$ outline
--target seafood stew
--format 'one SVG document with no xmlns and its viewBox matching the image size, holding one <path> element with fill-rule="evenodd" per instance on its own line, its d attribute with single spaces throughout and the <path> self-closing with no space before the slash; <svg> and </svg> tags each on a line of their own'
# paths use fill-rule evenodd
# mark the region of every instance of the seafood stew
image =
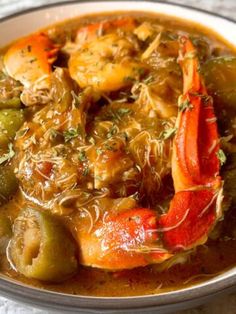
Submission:
<svg viewBox="0 0 236 314">
<path fill-rule="evenodd" d="M 236 233 L 235 213 L 236 191 L 234 185 L 236 178 L 235 104 L 236 98 L 236 62 L 235 51 L 214 33 L 194 24 L 164 16 L 131 12 L 83 17 L 66 21 L 20 39 L 1 50 L 0 95 L 0 247 L 1 257 L 0 270 L 3 275 L 37 287 L 73 294 L 103 296 L 124 296 L 154 294 L 182 288 L 213 276 L 235 265 Z"/>
</svg>

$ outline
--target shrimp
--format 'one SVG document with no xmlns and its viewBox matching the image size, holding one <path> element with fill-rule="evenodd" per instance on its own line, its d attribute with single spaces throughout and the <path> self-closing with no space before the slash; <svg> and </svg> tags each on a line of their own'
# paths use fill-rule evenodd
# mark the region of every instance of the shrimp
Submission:
<svg viewBox="0 0 236 314">
<path fill-rule="evenodd" d="M 103 92 L 109 92 L 118 90 L 124 87 L 131 86 L 134 82 L 140 78 L 140 74 L 145 70 L 145 66 L 134 59 L 135 48 L 132 42 L 131 42 L 126 38 L 113 33 L 95 39 L 86 43 L 77 51 L 71 55 L 69 62 L 69 71 L 71 76 L 78 84 L 81 88 L 85 88 L 87 86 L 91 86 L 96 90 Z"/>
</svg>

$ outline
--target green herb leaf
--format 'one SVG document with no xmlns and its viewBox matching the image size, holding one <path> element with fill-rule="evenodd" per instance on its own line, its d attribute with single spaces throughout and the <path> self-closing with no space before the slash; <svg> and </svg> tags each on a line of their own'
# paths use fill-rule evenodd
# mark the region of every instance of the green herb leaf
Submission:
<svg viewBox="0 0 236 314">
<path fill-rule="evenodd" d="M 112 137 L 113 135 L 117 134 L 117 129 L 116 125 L 112 124 L 114 125 L 110 128 L 108 134 L 107 132 L 107 137 L 108 139 Z"/>
<path fill-rule="evenodd" d="M 145 69 L 143 68 L 138 68 L 137 70 L 139 75 L 141 76 L 145 73 Z"/>
<path fill-rule="evenodd" d="M 141 81 L 143 82 L 143 83 L 148 85 L 148 84 L 153 82 L 155 79 L 153 76 L 154 75 L 150 75 Z"/>
<path fill-rule="evenodd" d="M 218 149 L 220 150 L 216 153 L 218 159 L 219 159 L 221 166 L 225 164 L 226 160 L 226 156 L 223 150 L 222 149 Z"/>
<path fill-rule="evenodd" d="M 81 152 L 80 150 L 78 157 L 81 162 L 83 162 L 87 160 L 87 158 L 86 154 L 84 150 L 82 150 Z"/>
<path fill-rule="evenodd" d="M 122 119 L 125 115 L 130 114 L 133 112 L 131 109 L 127 108 L 120 108 L 116 110 L 114 110 L 110 109 L 105 115 L 105 118 L 109 120 L 118 121 L 122 121 Z"/>
<path fill-rule="evenodd" d="M 167 129 L 162 132 L 161 133 L 159 137 L 161 139 L 165 140 L 170 138 L 175 135 L 175 134 L 177 130 L 177 128 L 171 128 Z"/>
<path fill-rule="evenodd" d="M 117 143 L 112 143 L 111 145 L 106 143 L 104 146 L 106 150 L 112 151 L 115 152 L 117 151 L 116 144 Z"/>
<path fill-rule="evenodd" d="M 90 167 L 86 166 L 83 171 L 82 175 L 85 176 L 87 176 L 89 173 L 89 168 Z"/>
<path fill-rule="evenodd" d="M 199 96 L 202 100 L 204 104 L 208 104 L 208 102 L 212 100 L 212 97 L 209 95 L 202 94 L 198 93 L 191 93 L 192 96 Z"/>
<path fill-rule="evenodd" d="M 65 142 L 69 142 L 70 140 L 75 138 L 79 136 L 80 134 L 78 127 L 77 129 L 73 128 L 71 128 L 63 132 L 63 134 Z"/>
<path fill-rule="evenodd" d="M 50 139 L 51 141 L 55 140 L 58 136 L 62 136 L 62 134 L 58 131 L 52 128 L 50 131 Z"/>
<path fill-rule="evenodd" d="M 102 149 L 98 148 L 96 150 L 97 155 L 101 155 L 103 151 Z"/>
<path fill-rule="evenodd" d="M 9 161 L 13 156 L 14 158 L 15 153 L 13 149 L 13 144 L 11 143 L 9 143 L 8 146 L 9 151 L 5 154 L 0 157 L 0 164 L 5 163 L 3 162 Z"/>
<path fill-rule="evenodd" d="M 180 112 L 183 112 L 188 109 L 191 110 L 193 109 L 193 105 L 191 104 L 190 100 L 187 99 L 185 100 L 184 101 L 180 103 L 179 108 Z"/>
<path fill-rule="evenodd" d="M 89 143 L 93 145 L 95 145 L 95 139 L 91 136 L 88 140 Z"/>
<path fill-rule="evenodd" d="M 79 107 L 81 103 L 81 99 L 80 95 L 76 95 L 74 91 L 72 89 L 71 94 L 73 98 L 72 105 L 73 105 L 77 108 L 79 108 Z"/>
<path fill-rule="evenodd" d="M 132 110 L 128 108 L 120 108 L 117 110 L 117 114 L 118 114 L 122 117 L 125 115 L 132 113 Z"/>
</svg>

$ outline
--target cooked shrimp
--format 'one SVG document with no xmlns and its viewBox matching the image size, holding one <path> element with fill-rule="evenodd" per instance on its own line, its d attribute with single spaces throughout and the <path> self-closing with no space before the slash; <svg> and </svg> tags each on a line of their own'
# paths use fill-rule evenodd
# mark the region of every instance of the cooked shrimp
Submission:
<svg viewBox="0 0 236 314">
<path fill-rule="evenodd" d="M 132 83 L 140 78 L 140 74 L 144 71 L 144 65 L 136 61 L 133 57 L 135 50 L 133 43 L 126 38 L 118 36 L 117 34 L 109 34 L 96 39 L 87 43 L 80 49 L 72 55 L 69 61 L 69 69 L 71 77 L 83 88 L 87 86 L 92 86 L 94 89 L 106 92 L 118 90 L 124 87 L 132 85 Z"/>
</svg>

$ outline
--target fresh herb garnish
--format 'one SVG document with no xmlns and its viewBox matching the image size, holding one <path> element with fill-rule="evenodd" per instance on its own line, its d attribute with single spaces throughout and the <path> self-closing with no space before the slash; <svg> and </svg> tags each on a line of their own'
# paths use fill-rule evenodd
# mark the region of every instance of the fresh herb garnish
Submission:
<svg viewBox="0 0 236 314">
<path fill-rule="evenodd" d="M 102 149 L 98 148 L 96 150 L 97 155 L 101 155 L 103 151 Z"/>
<path fill-rule="evenodd" d="M 137 70 L 139 75 L 141 76 L 145 73 L 145 69 L 143 68 L 138 68 L 138 70 Z"/>
<path fill-rule="evenodd" d="M 87 176 L 89 173 L 89 168 L 87 165 L 83 170 L 83 171 L 82 175 L 85 176 Z"/>
<path fill-rule="evenodd" d="M 153 82 L 155 79 L 153 76 L 154 75 L 150 75 L 141 81 L 143 82 L 143 83 L 148 85 L 148 84 Z"/>
<path fill-rule="evenodd" d="M 161 132 L 161 133 L 159 137 L 160 139 L 165 140 L 170 138 L 175 135 L 175 134 L 177 130 L 176 128 L 171 128 L 167 129 Z"/>
<path fill-rule="evenodd" d="M 79 136 L 80 134 L 79 128 L 75 129 L 76 128 L 71 128 L 69 129 L 64 131 L 63 134 L 65 142 L 68 142 L 73 139 Z"/>
<path fill-rule="evenodd" d="M 111 145 L 106 143 L 104 146 L 106 150 L 113 151 L 113 152 L 117 151 L 116 144 L 116 143 L 111 144 Z"/>
<path fill-rule="evenodd" d="M 179 108 L 180 112 L 183 112 L 188 109 L 190 110 L 193 109 L 193 105 L 191 104 L 190 100 L 187 99 L 185 100 L 179 104 Z"/>
<path fill-rule="evenodd" d="M 95 139 L 91 136 L 88 140 L 89 143 L 93 145 L 95 145 Z"/>
<path fill-rule="evenodd" d="M 55 140 L 58 136 L 62 136 L 62 135 L 59 131 L 52 128 L 50 131 L 50 139 L 51 141 Z"/>
<path fill-rule="evenodd" d="M 208 102 L 212 100 L 212 97 L 210 95 L 206 95 L 202 94 L 195 92 L 197 93 L 191 93 L 191 96 L 199 96 L 202 100 L 204 104 L 208 104 Z"/>
<path fill-rule="evenodd" d="M 78 155 L 78 159 L 82 162 L 86 161 L 87 159 L 86 153 L 83 149 L 82 151 L 80 151 Z"/>
<path fill-rule="evenodd" d="M 117 111 L 118 115 L 122 117 L 125 115 L 132 113 L 132 110 L 128 108 L 119 108 Z"/>
<path fill-rule="evenodd" d="M 211 99 L 213 98 L 209 95 L 201 95 L 202 100 L 205 105 L 209 103 L 209 101 L 213 100 Z"/>
<path fill-rule="evenodd" d="M 120 108 L 116 110 L 112 109 L 114 110 L 110 109 L 105 115 L 105 118 L 109 120 L 118 121 L 122 121 L 122 118 L 126 115 L 131 114 L 133 111 L 131 109 L 127 108 Z"/>
<path fill-rule="evenodd" d="M 11 143 L 8 144 L 8 149 L 9 151 L 5 154 L 2 155 L 2 157 L 0 157 L 0 164 L 4 163 L 5 161 L 9 161 L 13 156 L 14 158 L 15 153 L 13 149 L 13 144 Z"/>
<path fill-rule="evenodd" d="M 221 149 L 220 148 L 218 152 L 216 152 L 216 153 L 218 160 L 219 158 L 220 164 L 221 166 L 225 164 L 226 160 L 226 156 L 223 150 Z"/>
<path fill-rule="evenodd" d="M 108 134 L 107 132 L 107 137 L 108 139 L 112 137 L 113 135 L 117 134 L 117 129 L 116 125 L 113 124 L 111 128 L 110 127 Z"/>
<path fill-rule="evenodd" d="M 80 95 L 76 95 L 74 91 L 72 89 L 71 94 L 73 98 L 72 102 L 72 106 L 75 106 L 76 108 L 80 108 L 79 107 L 81 103 L 81 99 Z"/>
</svg>

